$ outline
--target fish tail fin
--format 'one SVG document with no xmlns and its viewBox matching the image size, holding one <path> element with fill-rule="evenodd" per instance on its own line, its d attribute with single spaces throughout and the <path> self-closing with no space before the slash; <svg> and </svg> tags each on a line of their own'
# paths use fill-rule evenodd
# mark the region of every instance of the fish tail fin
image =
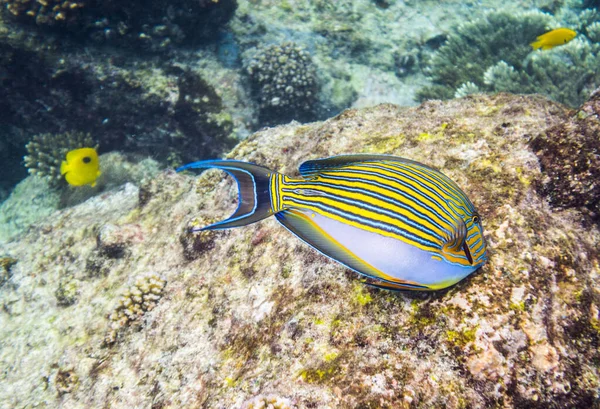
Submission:
<svg viewBox="0 0 600 409">
<path fill-rule="evenodd" d="M 536 50 L 543 47 L 543 40 L 537 40 L 537 41 L 530 43 L 530 46 L 534 49 L 532 50 Z"/>
<path fill-rule="evenodd" d="M 276 177 L 277 173 L 267 168 L 250 163 L 240 161 L 228 160 L 208 160 L 191 163 L 175 169 L 178 172 L 189 169 L 204 169 L 215 168 L 225 171 L 235 179 L 238 189 L 238 206 L 235 212 L 228 218 L 224 220 L 196 230 L 198 231 L 223 229 L 247 225 L 261 220 L 272 215 L 274 213 L 271 196 L 271 183 L 272 177 Z"/>
</svg>

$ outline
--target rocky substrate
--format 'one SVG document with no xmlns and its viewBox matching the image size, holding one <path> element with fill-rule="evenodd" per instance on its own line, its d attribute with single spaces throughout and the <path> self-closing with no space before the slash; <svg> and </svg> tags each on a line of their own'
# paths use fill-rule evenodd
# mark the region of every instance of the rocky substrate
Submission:
<svg viewBox="0 0 600 409">
<path fill-rule="evenodd" d="M 556 135 L 576 142 L 579 126 L 569 125 L 583 116 L 541 97 L 499 94 L 424 104 L 410 109 L 385 104 L 369 109 L 347 111 L 325 122 L 302 125 L 296 123 L 262 130 L 236 146 L 227 157 L 251 161 L 294 176 L 301 161 L 343 153 L 387 153 L 418 160 L 440 169 L 463 187 L 482 215 L 491 258 L 485 267 L 451 289 L 436 293 L 390 292 L 365 286 L 358 276 L 303 244 L 272 218 L 240 229 L 189 234 L 189 228 L 225 218 L 236 207 L 236 186 L 219 171 L 209 171 L 198 177 L 166 171 L 140 186 L 128 184 L 59 211 L 0 244 L 0 407 L 125 408 L 232 408 L 264 406 L 307 408 L 477 408 L 492 407 L 545 408 L 598 407 L 600 320 L 598 226 L 586 200 L 548 203 L 553 190 L 563 186 L 547 174 L 555 164 L 563 173 L 568 156 L 554 144 L 538 142 Z M 584 121 L 598 121 L 598 112 L 587 112 Z"/>
</svg>

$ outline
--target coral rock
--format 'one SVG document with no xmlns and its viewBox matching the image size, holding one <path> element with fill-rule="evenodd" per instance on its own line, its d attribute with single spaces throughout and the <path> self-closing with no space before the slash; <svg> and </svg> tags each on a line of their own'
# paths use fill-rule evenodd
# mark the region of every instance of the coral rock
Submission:
<svg viewBox="0 0 600 409">
<path fill-rule="evenodd" d="M 593 218 L 597 219 L 600 215 L 600 146 L 598 136 L 600 132 L 600 89 L 597 89 L 591 96 L 568 120 L 548 129 L 532 141 L 531 145 L 539 159 L 544 172 L 547 176 L 542 186 L 542 190 L 549 198 L 552 204 L 559 207 L 574 207 L 581 208 Z"/>
</svg>

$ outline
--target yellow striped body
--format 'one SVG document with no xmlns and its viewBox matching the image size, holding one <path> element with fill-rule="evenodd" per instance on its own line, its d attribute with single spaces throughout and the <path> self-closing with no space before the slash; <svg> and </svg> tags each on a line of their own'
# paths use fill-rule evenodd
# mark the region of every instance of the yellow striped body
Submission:
<svg viewBox="0 0 600 409">
<path fill-rule="evenodd" d="M 444 175 L 430 168 L 411 163 L 373 161 L 352 164 L 324 171 L 310 179 L 292 179 L 280 174 L 273 174 L 271 181 L 271 198 L 273 214 L 288 209 L 301 209 L 309 211 L 311 215 L 319 215 L 351 226 L 357 229 L 398 240 L 430 254 L 433 259 L 471 269 L 482 264 L 486 258 L 486 248 L 479 217 L 471 203 L 457 185 Z M 464 222 L 464 238 L 471 252 L 471 262 L 461 246 L 452 246 L 453 235 L 457 228 L 457 220 Z"/>
</svg>

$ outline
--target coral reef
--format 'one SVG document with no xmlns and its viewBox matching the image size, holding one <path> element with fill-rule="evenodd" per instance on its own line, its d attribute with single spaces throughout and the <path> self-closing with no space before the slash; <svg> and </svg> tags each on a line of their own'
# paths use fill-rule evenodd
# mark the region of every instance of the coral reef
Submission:
<svg viewBox="0 0 600 409">
<path fill-rule="evenodd" d="M 578 106 L 600 82 L 600 72 L 597 68 L 600 64 L 600 44 L 592 44 L 584 39 L 575 39 L 555 52 L 533 54 L 519 71 L 503 60 L 487 69 L 483 77 L 487 91 L 504 91 L 518 93 L 541 93 L 571 106 Z M 577 83 L 573 84 L 574 79 Z"/>
<path fill-rule="evenodd" d="M 133 69 L 117 66 L 110 60 L 90 64 L 82 60 L 82 55 L 66 59 L 56 59 L 13 48 L 0 41 L 0 51 L 7 51 L 0 59 L 0 71 L 5 77 L 0 86 L 5 98 L 0 99 L 0 108 L 4 111 L 0 123 L 6 130 L 0 137 L 0 145 L 7 148 L 1 150 L 0 156 L 7 165 L 2 172 L 19 171 L 24 147 L 31 135 L 45 133 L 63 134 L 66 130 L 92 134 L 104 151 L 121 150 L 148 155 L 175 164 L 205 156 L 217 156 L 232 143 L 232 119 L 214 88 L 205 81 L 199 73 L 175 67 L 157 68 L 150 64 L 144 64 Z M 13 184 L 19 180 L 17 176 L 1 178 Z"/>
<path fill-rule="evenodd" d="M 87 36 L 102 43 L 132 44 L 155 50 L 168 50 L 173 43 L 194 42 L 216 37 L 217 28 L 228 22 L 234 13 L 237 6 L 236 0 L 203 0 L 199 1 L 177 0 L 166 3 L 159 1 L 133 1 L 129 2 L 86 0 L 69 1 L 55 0 L 1 0 L 0 4 L 6 5 L 6 10 L 19 21 L 34 23 L 38 26 L 66 30 L 75 34 Z"/>
<path fill-rule="evenodd" d="M 462 84 L 470 82 L 479 87 L 484 87 L 483 76 L 486 69 L 502 60 L 513 66 L 520 67 L 521 62 L 532 51 L 528 39 L 533 40 L 540 34 L 544 32 L 551 19 L 549 15 L 538 12 L 528 12 L 515 14 L 508 11 L 500 11 L 490 13 L 483 17 L 470 22 L 459 25 L 454 31 L 449 34 L 447 40 L 433 56 L 427 71 L 431 76 L 434 86 L 423 87 L 416 95 L 421 100 L 439 98 L 452 98 L 456 91 Z"/>
<path fill-rule="evenodd" d="M 26 146 L 28 154 L 24 158 L 25 165 L 31 175 L 39 176 L 47 180 L 51 185 L 58 186 L 63 179 L 60 170 L 61 163 L 65 160 L 67 153 L 72 150 L 85 147 L 91 147 L 96 149 L 99 148 L 89 134 L 74 132 L 67 132 L 63 134 L 45 134 L 35 135 Z"/>
<path fill-rule="evenodd" d="M 571 106 L 578 106 L 600 82 L 600 46 L 597 42 L 596 24 L 600 17 L 596 10 L 585 9 L 576 13 L 571 8 L 562 8 L 556 18 L 579 32 L 579 37 L 565 45 L 549 51 L 532 52 L 528 40 L 544 32 L 548 26 L 559 24 L 548 15 L 537 12 L 530 12 L 513 15 L 505 11 L 490 13 L 485 18 L 459 26 L 448 38 L 446 42 L 433 56 L 429 70 L 434 84 L 421 89 L 417 94 L 421 100 L 433 98 L 448 98 L 465 95 L 476 89 L 481 92 L 539 93 Z"/>
<path fill-rule="evenodd" d="M 126 157 L 125 155 L 115 152 L 100 155 L 100 167 L 103 171 L 96 187 L 57 189 L 51 187 L 46 179 L 35 177 L 28 177 L 16 186 L 7 200 L 0 204 L 0 241 L 7 240 L 34 225 L 42 222 L 54 212 L 59 209 L 76 205 L 95 196 L 100 192 L 111 190 L 121 190 L 129 184 L 141 185 L 156 175 L 163 168 L 155 160 L 148 158 L 136 161 L 133 156 Z"/>
<path fill-rule="evenodd" d="M 108 333 L 105 339 L 106 344 L 111 344 L 116 341 L 119 330 L 137 321 L 144 316 L 144 314 L 154 309 L 163 295 L 163 291 L 166 283 L 165 279 L 155 273 L 149 273 L 136 277 L 135 283 L 123 292 L 114 310 L 109 316 L 110 324 Z"/>
<path fill-rule="evenodd" d="M 257 99 L 262 123 L 272 124 L 289 122 L 290 120 L 309 121 L 315 118 L 319 90 L 315 67 L 309 54 L 295 43 L 285 43 L 280 45 L 274 45 L 258 50 L 254 58 L 248 62 L 247 69 L 252 85 L 255 98 Z"/>
<path fill-rule="evenodd" d="M 548 129 L 531 141 L 531 147 L 539 158 L 543 171 L 547 176 L 541 185 L 542 191 L 547 195 L 553 205 L 561 207 L 574 207 L 581 208 L 594 219 L 600 218 L 600 161 L 600 147 L 598 143 L 598 136 L 600 132 L 600 89 L 597 89 L 583 105 L 566 121 Z"/>
<path fill-rule="evenodd" d="M 581 224 L 584 219 L 579 207 L 551 207 L 537 188 L 547 178 L 529 141 L 545 129 L 553 130 L 576 120 L 571 109 L 539 96 L 516 96 L 501 93 L 493 96 L 477 94 L 450 101 L 431 101 L 413 109 L 388 105 L 349 111 L 323 122 L 266 128 L 237 145 L 226 157 L 259 163 L 294 177 L 301 161 L 347 152 L 389 153 L 417 160 L 439 168 L 463 189 L 480 211 L 490 253 L 489 262 L 479 271 L 449 290 L 435 293 L 395 293 L 368 287 L 355 275 L 302 243 L 272 218 L 243 228 L 208 233 L 196 245 L 185 233 L 192 226 L 224 218 L 236 208 L 236 184 L 215 169 L 196 176 L 164 171 L 138 189 L 130 183 L 59 212 L 7 240 L 0 239 L 0 254 L 19 260 L 11 269 L 10 285 L 1 286 L 0 367 L 11 368 L 0 375 L 0 406 L 13 407 L 149 407 L 237 408 L 253 397 L 274 395 L 291 400 L 298 408 L 481 408 L 595 408 L 600 385 L 599 354 L 600 231 L 596 223 Z M 126 307 L 133 297 L 120 301 L 122 285 L 143 271 L 157 271 L 168 283 L 157 307 L 140 317 Z M 69 275 L 80 282 L 77 302 L 67 307 L 56 306 L 55 291 L 61 277 Z M 104 226 L 113 226 L 108 242 L 128 243 L 120 259 L 100 253 L 98 234 Z M 61 369 L 79 380 L 61 396 L 53 379 Z M 108 347 L 102 343 L 114 327 L 118 341 Z M 582 127 L 584 112 L 594 113 L 589 102 L 577 116 Z M 117 306 L 114 321 L 105 318 Z"/>
</svg>

